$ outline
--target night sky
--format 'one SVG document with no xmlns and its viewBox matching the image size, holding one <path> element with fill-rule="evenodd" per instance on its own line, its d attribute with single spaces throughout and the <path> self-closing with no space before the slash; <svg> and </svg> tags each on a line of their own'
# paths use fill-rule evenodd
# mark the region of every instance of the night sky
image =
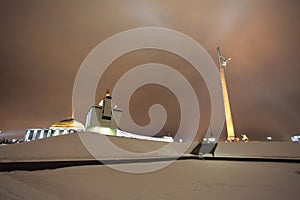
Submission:
<svg viewBox="0 0 300 200">
<path fill-rule="evenodd" d="M 119 32 L 138 27 L 162 27 L 179 31 L 191 37 L 202 45 L 217 64 L 216 47 L 220 45 L 223 55 L 233 58 L 226 71 L 226 75 L 234 122 L 238 136 L 246 131 L 250 140 L 264 140 L 268 135 L 277 140 L 289 140 L 290 136 L 300 133 L 300 93 L 299 80 L 300 69 L 299 62 L 300 42 L 300 1 L 296 0 L 182 0 L 80 0 L 25 0 L 0 0 L 0 7 L 0 123 L 1 137 L 21 137 L 27 128 L 40 127 L 48 127 L 53 123 L 70 116 L 72 111 L 72 89 L 76 74 L 81 64 L 90 51 L 102 41 Z M 136 65 L 151 62 L 162 63 L 173 67 L 181 72 L 199 92 L 197 95 L 200 100 L 201 117 L 199 135 L 208 128 L 210 103 L 205 85 L 199 75 L 195 75 L 189 63 L 174 54 L 157 50 L 139 50 L 120 57 L 111 65 L 104 78 L 100 80 L 95 103 L 104 96 L 106 88 L 112 88 L 120 75 Z M 176 99 L 167 89 L 156 85 L 141 87 L 132 97 L 130 107 L 134 120 L 141 125 L 147 124 L 147 108 L 154 103 L 162 103 L 167 109 L 169 117 L 162 133 L 176 132 L 180 113 Z"/>
</svg>

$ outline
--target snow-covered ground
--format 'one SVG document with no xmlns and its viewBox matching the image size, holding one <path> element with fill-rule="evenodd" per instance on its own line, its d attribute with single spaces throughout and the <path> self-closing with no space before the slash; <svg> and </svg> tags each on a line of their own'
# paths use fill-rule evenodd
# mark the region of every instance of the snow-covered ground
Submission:
<svg viewBox="0 0 300 200">
<path fill-rule="evenodd" d="M 18 144 L 0 146 L 0 162 L 18 161 L 36 161 L 69 160 L 89 160 L 94 159 L 94 156 L 103 159 L 113 159 L 136 158 L 137 156 L 144 157 L 146 156 L 141 153 L 150 152 L 147 157 L 166 157 L 179 155 L 175 152 L 180 152 L 182 143 L 169 143 L 134 139 L 122 137 L 107 136 L 96 133 L 87 133 L 72 134 L 64 135 L 26 142 Z M 215 156 L 226 157 L 224 156 L 237 157 L 264 157 L 287 158 L 291 158 L 300 159 L 300 143 L 282 142 L 250 142 L 230 143 L 220 142 L 217 147 L 215 154 Z M 109 138 L 110 143 L 122 149 L 123 149 L 136 154 L 130 155 L 126 152 L 114 151 L 107 147 L 102 141 L 107 138 Z M 196 142 L 184 153 L 190 153 L 197 144 Z M 171 147 L 163 151 L 155 152 L 166 145 Z"/>
<path fill-rule="evenodd" d="M 250 142 L 245 142 L 231 143 L 219 142 L 215 153 L 216 156 L 225 157 L 259 157 L 263 158 L 264 157 L 283 158 L 300 159 L 300 143 L 284 142 L 262 142 L 252 141 Z"/>
<path fill-rule="evenodd" d="M 151 173 L 131 174 L 117 171 L 105 165 L 96 165 L 60 168 L 52 170 L 0 172 L 0 200 L 5 199 L 87 199 L 131 199 L 135 200 L 142 199 L 210 199 L 232 199 L 255 199 L 272 200 L 277 199 L 296 200 L 300 199 L 300 163 L 257 162 L 225 161 L 191 160 L 179 160 L 167 167 Z M 77 134 L 71 134 L 19 144 L 0 146 L 0 162 L 6 163 L 11 161 L 15 162 L 25 161 L 74 160 L 95 159 L 85 147 Z M 268 143 L 251 142 L 247 143 L 219 143 L 216 152 L 216 156 L 245 157 L 268 157 L 300 159 L 300 144 L 292 143 Z M 120 147 L 136 153 L 147 152 L 162 148 L 166 143 L 115 137 L 110 137 L 111 142 Z M 97 154 L 105 159 L 117 159 L 124 158 L 122 154 L 110 151 L 100 145 Z M 94 141 L 103 140 L 103 135 L 88 133 L 83 133 L 82 137 Z M 125 165 L 138 169 L 145 167 L 145 163 L 128 163 L 126 164 L 115 164 L 120 166 Z M 172 155 L 172 151 L 159 155 L 153 154 L 153 156 L 163 157 L 167 155 Z"/>
<path fill-rule="evenodd" d="M 181 150 L 181 143 L 170 143 L 154 141 L 135 139 L 123 137 L 109 136 L 103 135 L 96 133 L 86 132 L 84 133 L 62 135 L 18 144 L 6 145 L 0 146 L 0 162 L 7 161 L 7 162 L 14 161 L 36 161 L 71 160 L 89 160 L 94 159 L 94 156 L 103 159 L 112 159 L 135 158 L 138 156 L 145 158 L 145 155 L 141 154 L 149 152 L 146 157 L 162 157 L 179 155 L 175 152 Z M 110 148 L 103 141 L 108 139 L 110 145 L 118 147 L 125 150 L 124 152 L 120 151 L 114 151 Z M 166 145 L 172 145 L 171 147 L 163 151 L 155 152 Z M 196 145 L 196 143 L 186 151 L 190 153 Z M 128 154 L 127 151 L 136 154 Z"/>
<path fill-rule="evenodd" d="M 240 162 L 218 161 L 185 160 L 181 161 L 177 161 L 168 167 L 155 172 L 143 174 L 131 174 L 119 172 L 103 165 L 62 168 L 53 170 L 0 172 L 0 199 L 87 199 L 132 199 L 136 200 L 143 199 L 161 199 L 165 200 L 170 199 L 220 199 L 224 200 L 229 199 L 254 199 L 273 200 L 277 199 L 296 200 L 300 199 L 300 165 L 289 163 Z M 127 164 L 130 165 L 140 165 L 138 164 Z"/>
</svg>

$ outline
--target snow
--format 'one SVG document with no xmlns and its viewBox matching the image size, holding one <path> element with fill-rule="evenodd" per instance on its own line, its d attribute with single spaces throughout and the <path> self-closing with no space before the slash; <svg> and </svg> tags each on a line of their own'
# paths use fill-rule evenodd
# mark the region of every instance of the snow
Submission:
<svg viewBox="0 0 300 200">
<path fill-rule="evenodd" d="M 286 158 L 291 158 L 300 159 L 300 143 L 284 142 L 258 142 L 252 141 L 250 142 L 240 142 L 236 143 L 236 142 L 231 143 L 219 142 L 216 150 L 215 153 L 216 156 L 227 157 L 225 156 L 236 157 L 263 157 Z"/>
<path fill-rule="evenodd" d="M 169 143 L 136 139 L 121 137 L 101 135 L 102 134 L 85 132 L 83 133 L 62 135 L 18 144 L 0 146 L 0 160 L 8 162 L 11 161 L 41 161 L 64 160 L 91 160 L 95 157 L 103 159 L 118 159 L 130 156 L 127 152 L 112 151 L 104 146 L 101 146 L 104 139 L 109 138 L 111 144 L 115 145 L 126 151 L 140 154 L 149 152 L 148 157 L 175 156 L 177 150 L 184 144 L 176 143 Z M 164 151 L 163 155 L 158 155 L 155 151 L 169 144 L 173 145 L 168 151 Z M 191 148 L 187 151 L 191 153 L 191 149 L 197 144 L 193 144 Z M 89 144 L 88 149 L 83 144 Z M 138 154 L 135 154 L 131 156 L 132 158 Z M 90 153 L 93 149 L 93 155 Z"/>
<path fill-rule="evenodd" d="M 181 150 L 181 145 L 186 145 L 179 143 L 169 143 L 143 140 L 121 137 L 109 136 L 93 133 L 83 132 L 85 133 L 63 135 L 17 144 L 0 146 L 0 162 L 8 161 L 34 161 L 69 160 L 92 160 L 94 157 L 104 159 L 120 159 L 136 157 L 139 154 L 145 156 L 143 153 L 151 152 L 146 156 L 151 157 L 156 157 L 177 156 L 176 152 Z M 300 143 L 282 142 L 250 142 L 230 143 L 220 142 L 217 147 L 215 154 L 215 156 L 222 157 L 230 156 L 231 157 L 267 157 L 300 159 Z M 120 148 L 137 154 L 131 155 L 117 151 L 113 151 L 102 145 L 105 138 L 109 138 L 110 142 Z M 160 149 L 166 145 L 172 145 L 170 148 L 158 154 L 154 151 Z M 190 153 L 197 143 L 195 143 L 184 153 Z M 83 145 L 88 143 L 93 144 L 97 144 L 97 146 L 93 145 L 88 149 Z"/>
<path fill-rule="evenodd" d="M 61 168 L 52 170 L 0 172 L 0 199 L 104 199 L 167 199 L 223 199 L 262 199 L 266 200 L 283 199 L 296 200 L 300 199 L 300 163 L 257 162 L 190 160 L 180 160 L 163 169 L 149 173 L 133 174 L 121 172 L 104 165 L 97 165 Z M 0 162 L 19 161 L 75 160 L 95 159 L 81 142 L 78 134 L 71 134 L 19 144 L 0 146 Z M 271 157 L 300 159 L 300 145 L 295 143 L 268 143 L 250 142 L 248 143 L 219 143 L 216 152 L 216 156 L 259 157 Z M 113 143 L 132 152 L 146 152 L 160 148 L 166 144 L 161 142 L 147 141 L 116 137 L 109 137 Z M 104 147 L 99 146 L 99 156 L 116 159 L 120 158 L 124 155 L 107 152 Z M 95 140 L 100 140 L 107 136 L 96 134 L 83 133 L 85 137 Z M 138 168 L 145 167 L 145 163 L 118 164 Z"/>
<path fill-rule="evenodd" d="M 32 171 L 24 171 L 4 172 L 0 173 L 0 181 L 1 199 L 111 199 L 162 199 L 166 200 L 171 199 L 220 199 L 224 200 L 229 199 L 262 199 L 267 200 L 281 199 L 298 200 L 300 196 L 299 183 L 300 185 L 299 164 L 285 163 L 265 163 L 261 162 L 257 163 L 218 161 L 185 160 L 183 161 L 177 161 L 170 166 L 161 170 L 155 172 L 143 174 L 133 174 L 123 173 L 102 165 L 96 166 L 72 167 L 52 170 Z M 138 164 L 128 164 L 131 165 L 140 165 Z"/>
</svg>

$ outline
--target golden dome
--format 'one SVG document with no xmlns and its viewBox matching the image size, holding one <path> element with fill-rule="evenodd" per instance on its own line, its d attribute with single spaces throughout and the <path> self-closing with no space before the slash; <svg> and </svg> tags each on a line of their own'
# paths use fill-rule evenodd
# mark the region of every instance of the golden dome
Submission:
<svg viewBox="0 0 300 200">
<path fill-rule="evenodd" d="M 76 120 L 72 117 L 69 118 L 58 122 L 57 122 L 50 126 L 50 128 L 54 128 L 58 129 L 56 128 L 71 129 L 84 129 L 84 125 L 80 122 Z"/>
</svg>

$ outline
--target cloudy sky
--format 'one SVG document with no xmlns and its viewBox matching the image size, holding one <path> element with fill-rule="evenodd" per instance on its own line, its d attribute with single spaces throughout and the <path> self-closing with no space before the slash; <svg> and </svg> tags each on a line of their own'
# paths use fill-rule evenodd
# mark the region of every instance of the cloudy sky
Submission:
<svg viewBox="0 0 300 200">
<path fill-rule="evenodd" d="M 141 27 L 162 27 L 179 31 L 191 37 L 203 46 L 217 64 L 216 47 L 220 46 L 224 55 L 232 57 L 232 61 L 226 71 L 226 75 L 235 126 L 238 135 L 246 132 L 251 139 L 258 140 L 271 136 L 280 140 L 288 140 L 290 136 L 300 133 L 300 104 L 299 69 L 300 2 L 296 0 L 226 0 L 108 0 L 72 0 L 28 0 L 24 1 L 12 0 L 0 0 L 0 93 L 0 129 L 4 135 L 22 135 L 26 128 L 39 127 L 49 127 L 52 123 L 70 116 L 72 111 L 72 90 L 77 71 L 83 61 L 92 49 L 104 40 L 115 34 L 129 29 Z M 115 60 L 99 83 L 95 101 L 99 101 L 104 94 L 106 88 L 112 88 L 120 75 L 138 64 L 153 62 L 161 63 L 171 66 L 184 74 L 197 91 L 202 118 L 200 124 L 199 135 L 208 128 L 210 113 L 210 101 L 207 94 L 207 89 L 200 76 L 193 72 L 192 66 L 177 55 L 157 50 L 139 50 L 125 55 Z M 143 87 L 136 91 L 131 99 L 130 106 L 134 120 L 141 125 L 148 124 L 147 108 L 154 103 L 160 103 L 165 106 L 168 112 L 168 120 L 162 132 L 175 133 L 180 119 L 180 111 L 177 101 L 168 89 L 154 85 Z"/>
</svg>

